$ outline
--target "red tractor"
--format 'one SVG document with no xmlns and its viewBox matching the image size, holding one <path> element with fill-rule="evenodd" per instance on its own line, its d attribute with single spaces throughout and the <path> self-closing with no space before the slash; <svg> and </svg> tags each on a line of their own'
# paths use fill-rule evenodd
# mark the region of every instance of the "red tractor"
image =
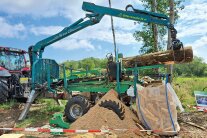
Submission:
<svg viewBox="0 0 207 138">
<path fill-rule="evenodd" d="M 0 104 L 6 102 L 7 100 L 12 98 L 17 99 L 26 99 L 28 96 L 30 92 L 29 82 L 30 78 L 30 69 L 31 68 L 27 67 L 27 61 L 25 57 L 26 51 L 20 49 L 4 47 L 0 47 Z"/>
</svg>

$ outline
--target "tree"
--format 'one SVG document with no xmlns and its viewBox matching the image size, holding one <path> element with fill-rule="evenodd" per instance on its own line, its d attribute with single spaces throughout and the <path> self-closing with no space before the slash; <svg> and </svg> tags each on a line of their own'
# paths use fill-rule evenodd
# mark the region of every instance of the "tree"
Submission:
<svg viewBox="0 0 207 138">
<path fill-rule="evenodd" d="M 157 52 L 159 50 L 158 47 L 158 31 L 157 24 L 152 23 L 152 28 L 154 43 L 153 44 L 154 48 L 154 52 Z M 157 12 L 157 1 L 156 0 L 152 0 L 152 9 L 151 7 L 152 11 L 153 12 Z"/>
<path fill-rule="evenodd" d="M 94 69 L 95 67 L 94 61 L 93 60 L 89 58 L 90 59 L 86 59 L 82 60 L 82 68 L 85 69 L 88 67 L 88 70 Z"/>
<path fill-rule="evenodd" d="M 78 69 L 79 67 L 77 63 L 77 61 L 69 60 L 71 61 L 67 61 L 63 64 L 65 64 L 65 67 L 69 68 L 72 67 L 74 69 Z"/>
<path fill-rule="evenodd" d="M 193 61 L 191 63 L 183 64 L 179 64 L 174 66 L 174 74 L 177 74 L 179 76 L 185 76 L 189 77 L 194 76 L 200 77 L 207 76 L 207 71 L 206 73 L 207 67 L 207 65 L 202 58 L 198 57 L 195 56 Z"/>
<path fill-rule="evenodd" d="M 174 24 L 174 14 L 175 16 L 174 7 L 174 0 L 169 0 L 170 14 L 169 13 L 170 19 L 170 23 L 173 24 Z M 170 48 L 172 44 L 171 33 L 169 28 L 168 30 L 168 38 L 167 49 L 171 49 Z M 167 68 L 167 73 L 172 75 L 173 73 L 173 65 L 169 65 Z M 171 79 L 170 78 L 169 82 L 172 82 L 172 78 L 173 78 L 172 76 Z"/>
<path fill-rule="evenodd" d="M 155 31 L 156 32 L 153 28 L 153 25 L 151 24 L 144 23 L 141 31 L 135 31 L 134 36 L 137 41 L 141 41 L 142 39 L 143 45 L 139 51 L 141 54 L 150 53 L 156 51 L 156 48 L 154 43 L 157 43 L 157 46 L 158 50 L 162 50 L 164 45 L 166 44 L 166 40 L 165 42 L 164 37 L 165 36 L 167 32 L 165 27 L 163 26 L 157 25 L 157 36 L 157 37 L 159 41 L 160 42 L 156 41 Z M 155 6 L 157 12 L 159 13 L 163 13 L 164 14 L 169 15 L 168 11 L 169 7 L 169 2 L 165 0 L 159 0 L 156 5 L 156 1 L 152 0 L 141 0 L 146 11 L 147 10 L 153 11 Z M 175 0 L 174 4 L 175 14 L 175 22 L 178 18 L 178 9 L 183 9 L 183 7 L 180 3 L 184 0 Z M 153 33 L 153 29 L 154 31 L 154 33 Z M 154 34 L 154 36 L 153 38 L 153 34 Z"/>
<path fill-rule="evenodd" d="M 107 59 L 102 59 L 90 57 L 88 58 L 84 58 L 86 59 L 76 61 L 70 60 L 67 61 L 63 63 L 68 68 L 72 67 L 75 70 L 79 69 L 86 70 L 87 65 L 89 70 L 97 68 L 106 68 Z"/>
</svg>

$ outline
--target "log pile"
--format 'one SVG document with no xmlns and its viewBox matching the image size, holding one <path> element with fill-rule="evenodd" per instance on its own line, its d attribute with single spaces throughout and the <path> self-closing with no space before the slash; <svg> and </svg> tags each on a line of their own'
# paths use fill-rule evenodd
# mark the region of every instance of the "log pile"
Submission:
<svg viewBox="0 0 207 138">
<path fill-rule="evenodd" d="M 135 65 L 136 63 L 138 67 L 145 66 L 156 65 L 165 64 L 163 65 L 172 64 L 187 63 L 192 61 L 193 59 L 193 52 L 192 47 L 185 47 L 184 49 L 176 50 L 170 50 L 157 52 L 144 55 L 140 55 L 132 57 L 127 57 L 122 59 L 123 66 L 126 67 L 135 67 Z"/>
</svg>

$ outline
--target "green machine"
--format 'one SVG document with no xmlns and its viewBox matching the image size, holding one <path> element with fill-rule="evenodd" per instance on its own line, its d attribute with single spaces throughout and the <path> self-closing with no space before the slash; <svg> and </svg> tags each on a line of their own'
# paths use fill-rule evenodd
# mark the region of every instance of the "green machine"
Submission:
<svg viewBox="0 0 207 138">
<path fill-rule="evenodd" d="M 169 18 L 165 15 L 136 9 L 131 5 L 126 6 L 126 10 L 122 10 L 100 6 L 93 4 L 94 3 L 83 2 L 82 9 L 87 12 L 86 17 L 80 19 L 74 23 L 64 29 L 58 33 L 40 41 L 33 46 L 29 47 L 29 52 L 32 71 L 32 83 L 30 95 L 27 101 L 25 108 L 18 119 L 20 120 L 24 119 L 29 110 L 31 104 L 38 94 L 47 91 L 51 92 L 56 94 L 56 86 L 63 86 L 65 90 L 70 94 L 74 91 L 83 92 L 90 92 L 91 96 L 90 98 L 86 98 L 80 95 L 74 96 L 71 95 L 66 106 L 65 114 L 70 121 L 73 121 L 84 114 L 88 111 L 90 107 L 90 103 L 95 103 L 98 98 L 99 100 L 99 95 L 102 95 L 107 92 L 111 89 L 115 89 L 119 93 L 119 97 L 123 98 L 122 96 L 126 94 L 127 89 L 132 85 L 136 85 L 138 79 L 137 74 L 140 67 L 135 66 L 132 70 L 134 75 L 134 79 L 130 80 L 124 79 L 123 75 L 123 71 L 118 56 L 118 51 L 116 48 L 115 57 L 115 62 L 112 55 L 108 55 L 107 72 L 105 76 L 98 74 L 100 76 L 96 78 L 90 78 L 87 73 L 93 73 L 98 71 L 91 71 L 87 70 L 81 74 L 87 74 L 85 78 L 80 78 L 76 76 L 82 72 L 71 72 L 74 70 L 70 70 L 72 75 L 66 77 L 66 69 L 64 65 L 58 65 L 56 61 L 51 59 L 43 59 L 42 56 L 45 49 L 48 46 L 87 27 L 94 25 L 100 22 L 102 18 L 106 15 L 112 16 L 125 19 L 130 20 L 148 23 L 153 23 L 166 26 L 167 28 L 171 30 L 172 45 L 172 49 L 176 50 L 181 48 L 184 45 L 176 37 L 177 32 L 173 25 L 170 22 Z M 61 80 L 60 76 L 60 71 L 62 71 L 63 77 Z"/>
</svg>

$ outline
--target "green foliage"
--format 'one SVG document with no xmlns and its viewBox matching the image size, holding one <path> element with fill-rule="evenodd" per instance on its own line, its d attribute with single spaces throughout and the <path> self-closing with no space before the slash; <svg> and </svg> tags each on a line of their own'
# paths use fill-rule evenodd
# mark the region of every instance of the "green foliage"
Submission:
<svg viewBox="0 0 207 138">
<path fill-rule="evenodd" d="M 66 68 L 70 68 L 71 66 L 74 70 L 81 69 L 86 70 L 87 65 L 88 67 L 88 69 L 91 70 L 97 68 L 106 68 L 107 59 L 106 61 L 106 59 L 102 59 L 91 57 L 87 58 L 86 58 L 82 60 L 76 61 L 72 61 L 74 60 L 64 62 L 63 64 L 65 64 Z"/>
<path fill-rule="evenodd" d="M 79 63 L 76 62 L 78 61 L 76 61 L 70 60 L 72 61 L 68 61 L 64 62 L 65 66 L 69 68 L 69 67 L 73 67 L 74 69 L 78 69 L 80 67 Z"/>
<path fill-rule="evenodd" d="M 86 70 L 88 66 L 88 70 L 95 70 L 106 69 L 107 59 L 101 59 L 92 57 L 88 57 L 90 58 L 87 58 L 80 60 L 77 61 L 71 60 L 66 61 L 61 64 L 64 64 L 66 68 L 66 76 L 70 76 L 70 68 L 74 69 L 73 70 L 73 73 L 79 71 L 86 71 Z M 61 67 L 60 73 L 60 77 L 63 78 L 63 71 Z M 79 74 L 76 76 L 81 77 L 83 77 L 87 75 L 85 74 Z M 88 76 L 93 75 L 95 74 L 88 74 Z"/>
<path fill-rule="evenodd" d="M 207 65 L 202 58 L 198 57 L 195 56 L 192 62 L 190 63 L 180 64 L 176 64 L 174 67 L 174 74 L 177 76 L 185 76 L 189 77 L 194 76 L 200 77 L 207 76 Z"/>
<path fill-rule="evenodd" d="M 143 46 L 141 47 L 139 52 L 142 54 L 154 52 L 155 51 L 154 44 L 153 32 L 152 27 L 152 23 L 150 24 L 144 23 L 141 31 L 135 31 L 135 33 L 133 35 L 137 41 L 143 41 Z M 164 36 L 166 35 L 167 31 L 165 27 L 163 26 L 158 26 L 158 49 L 161 50 L 162 50 L 164 45 L 166 45 L 166 40 L 165 42 Z M 169 15 L 169 1 L 167 0 L 157 0 L 157 12 L 160 13 L 164 14 Z M 184 7 L 182 4 L 182 2 L 185 0 L 174 0 L 175 14 L 175 23 L 178 18 L 179 18 L 178 12 L 179 8 L 181 11 Z M 152 0 L 141 0 L 145 9 L 145 10 L 152 11 Z"/>
<path fill-rule="evenodd" d="M 155 74 L 165 74 L 166 72 L 166 68 L 162 67 L 154 69 L 144 69 L 139 71 L 139 75 L 140 77 L 149 76 Z"/>
<path fill-rule="evenodd" d="M 91 59 L 89 58 L 85 59 L 84 58 L 81 62 L 81 65 L 83 69 L 87 69 L 88 66 L 88 70 L 94 69 L 95 67 L 94 59 L 93 61 L 91 57 Z"/>
<path fill-rule="evenodd" d="M 139 51 L 141 54 L 150 53 L 154 52 L 155 50 L 154 46 L 153 48 L 154 41 L 153 36 L 152 25 L 144 24 L 143 23 L 143 27 L 142 30 L 144 31 L 136 31 L 133 35 L 137 41 L 143 41 L 143 45 L 140 49 Z M 166 33 L 166 29 L 162 26 L 158 26 L 158 32 L 160 35 L 159 34 L 160 39 L 164 39 L 163 38 Z M 163 49 L 164 42 L 162 41 L 163 42 L 158 42 L 158 49 L 161 50 Z"/>
</svg>

